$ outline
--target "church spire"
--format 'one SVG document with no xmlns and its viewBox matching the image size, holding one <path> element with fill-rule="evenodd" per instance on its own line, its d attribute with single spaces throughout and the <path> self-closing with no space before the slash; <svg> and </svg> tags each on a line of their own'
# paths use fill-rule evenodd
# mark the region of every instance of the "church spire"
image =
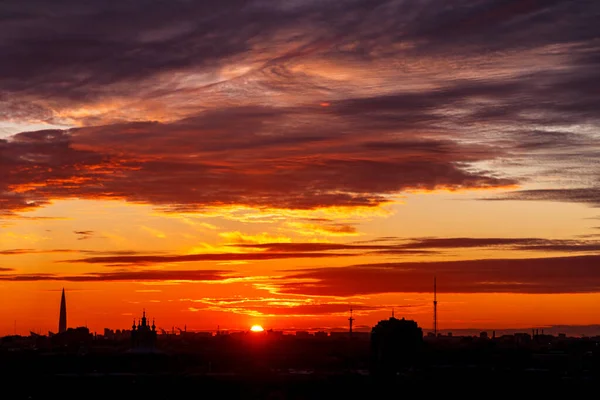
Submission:
<svg viewBox="0 0 600 400">
<path fill-rule="evenodd" d="M 61 333 L 66 331 L 67 329 L 67 317 L 66 304 L 65 291 L 63 286 L 62 292 L 60 308 L 59 323 L 58 332 Z"/>
</svg>

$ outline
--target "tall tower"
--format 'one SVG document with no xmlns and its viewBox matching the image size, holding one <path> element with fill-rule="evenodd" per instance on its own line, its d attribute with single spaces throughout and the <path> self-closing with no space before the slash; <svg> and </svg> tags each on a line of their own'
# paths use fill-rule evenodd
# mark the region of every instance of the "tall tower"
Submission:
<svg viewBox="0 0 600 400">
<path fill-rule="evenodd" d="M 353 325 L 353 323 L 355 319 L 353 317 L 353 311 L 351 307 L 350 309 L 350 317 L 348 318 L 349 324 L 349 337 L 352 337 L 353 329 L 352 331 Z"/>
<path fill-rule="evenodd" d="M 67 317 L 66 304 L 65 291 L 63 287 L 62 294 L 60 308 L 59 323 L 58 332 L 61 333 L 65 332 L 67 329 Z"/>
<path fill-rule="evenodd" d="M 437 291 L 436 282 L 436 278 L 434 275 L 434 290 L 433 309 L 433 316 L 434 334 L 437 338 L 438 323 L 437 325 Z"/>
</svg>

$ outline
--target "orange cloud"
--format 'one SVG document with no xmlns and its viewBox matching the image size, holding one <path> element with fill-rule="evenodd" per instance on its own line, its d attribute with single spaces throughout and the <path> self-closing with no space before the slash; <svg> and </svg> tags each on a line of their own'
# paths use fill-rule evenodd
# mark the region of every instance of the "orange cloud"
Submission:
<svg viewBox="0 0 600 400">
<path fill-rule="evenodd" d="M 317 224 L 293 222 L 288 222 L 287 225 L 291 227 L 296 233 L 307 236 L 321 235 L 324 236 L 354 236 L 359 235 L 357 228 L 351 225 L 331 223 L 325 224 Z"/>
<path fill-rule="evenodd" d="M 273 243 L 287 243 L 291 242 L 291 239 L 285 236 L 279 236 L 270 234 L 266 232 L 263 232 L 259 234 L 244 234 L 238 231 L 231 232 L 223 232 L 219 233 L 219 236 L 225 239 L 227 243 L 236 244 L 250 244 Z"/>
</svg>

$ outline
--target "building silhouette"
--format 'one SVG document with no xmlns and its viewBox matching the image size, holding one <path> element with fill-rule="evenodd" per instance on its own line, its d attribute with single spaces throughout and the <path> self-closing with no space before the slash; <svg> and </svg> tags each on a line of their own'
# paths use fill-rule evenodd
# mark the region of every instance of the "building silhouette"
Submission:
<svg viewBox="0 0 600 400">
<path fill-rule="evenodd" d="M 132 350 L 136 351 L 140 351 L 153 350 L 156 346 L 157 335 L 155 323 L 150 326 L 147 320 L 145 311 L 144 309 L 142 318 L 138 320 L 137 326 L 134 318 L 131 334 L 131 344 Z"/>
<path fill-rule="evenodd" d="M 67 331 L 67 317 L 66 304 L 65 291 L 63 287 L 62 291 L 59 320 L 58 333 L 63 333 Z"/>
<path fill-rule="evenodd" d="M 371 355 L 372 369 L 374 373 L 382 375 L 393 375 L 416 364 L 421 353 L 423 344 L 423 334 L 422 330 L 415 321 L 392 317 L 387 320 L 380 321 L 372 328 L 371 337 Z"/>
<path fill-rule="evenodd" d="M 74 328 L 68 328 L 64 331 L 50 337 L 51 342 L 54 347 L 67 348 L 73 351 L 78 351 L 80 352 L 87 351 L 87 347 L 90 346 L 94 336 L 87 327 L 78 327 Z"/>
</svg>

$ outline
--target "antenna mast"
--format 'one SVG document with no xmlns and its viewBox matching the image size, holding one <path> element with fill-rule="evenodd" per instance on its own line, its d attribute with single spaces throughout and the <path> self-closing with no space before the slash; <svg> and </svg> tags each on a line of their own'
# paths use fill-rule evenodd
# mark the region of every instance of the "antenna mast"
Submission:
<svg viewBox="0 0 600 400">
<path fill-rule="evenodd" d="M 434 275 L 434 291 L 433 310 L 433 316 L 434 322 L 433 320 L 434 328 L 434 334 L 437 338 L 438 323 L 437 325 L 437 291 L 436 278 Z"/>
<path fill-rule="evenodd" d="M 349 336 L 351 339 L 353 330 L 352 329 L 354 320 L 356 320 L 353 317 L 353 311 L 351 307 L 350 310 L 350 317 L 348 318 L 349 324 Z"/>
</svg>

